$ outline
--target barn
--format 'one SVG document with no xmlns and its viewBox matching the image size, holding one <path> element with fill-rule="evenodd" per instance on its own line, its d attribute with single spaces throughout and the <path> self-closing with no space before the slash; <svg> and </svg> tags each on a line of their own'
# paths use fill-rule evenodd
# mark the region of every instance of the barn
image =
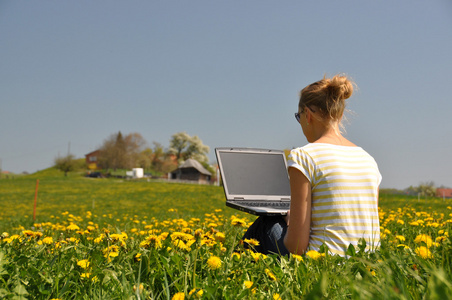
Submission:
<svg viewBox="0 0 452 300">
<path fill-rule="evenodd" d="M 452 189 L 448 188 L 437 188 L 436 191 L 436 195 L 437 197 L 452 198 Z"/>
<path fill-rule="evenodd" d="M 195 182 L 205 184 L 210 183 L 210 181 L 212 174 L 207 170 L 197 161 L 193 159 L 188 159 L 175 170 L 170 173 L 170 178 L 173 180 L 178 180 Z"/>
</svg>

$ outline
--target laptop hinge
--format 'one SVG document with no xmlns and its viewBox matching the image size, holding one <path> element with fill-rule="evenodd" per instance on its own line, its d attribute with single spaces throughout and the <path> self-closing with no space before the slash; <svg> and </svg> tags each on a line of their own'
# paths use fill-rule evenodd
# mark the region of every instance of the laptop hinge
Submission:
<svg viewBox="0 0 452 300">
<path fill-rule="evenodd" d="M 290 198 L 281 198 L 281 201 L 290 201 Z"/>
<path fill-rule="evenodd" d="M 234 200 L 246 200 L 242 197 L 234 197 L 233 201 Z"/>
</svg>

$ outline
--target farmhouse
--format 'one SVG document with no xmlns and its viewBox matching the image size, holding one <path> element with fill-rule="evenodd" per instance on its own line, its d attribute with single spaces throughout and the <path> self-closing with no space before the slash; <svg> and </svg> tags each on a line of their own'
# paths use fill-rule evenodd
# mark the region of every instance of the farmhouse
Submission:
<svg viewBox="0 0 452 300">
<path fill-rule="evenodd" d="M 436 196 L 439 197 L 452 198 L 452 189 L 448 188 L 437 188 L 436 191 Z"/>
<path fill-rule="evenodd" d="M 207 170 L 197 161 L 193 159 L 188 159 L 178 168 L 170 173 L 170 179 L 177 180 L 184 180 L 196 182 L 205 184 L 210 182 L 212 174 Z"/>
<path fill-rule="evenodd" d="M 98 159 L 100 152 L 100 150 L 95 150 L 85 155 L 86 164 L 90 170 L 95 170 L 97 169 Z"/>
</svg>

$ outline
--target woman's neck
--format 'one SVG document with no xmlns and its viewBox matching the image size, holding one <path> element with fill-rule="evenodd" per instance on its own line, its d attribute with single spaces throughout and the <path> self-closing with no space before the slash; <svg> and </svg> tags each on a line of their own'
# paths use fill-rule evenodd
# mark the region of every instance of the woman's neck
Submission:
<svg viewBox="0 0 452 300">
<path fill-rule="evenodd" d="M 336 145 L 349 146 L 357 146 L 351 142 L 341 135 L 338 124 L 335 124 L 329 127 L 319 128 L 316 135 L 314 136 L 317 137 L 314 142 L 315 143 L 324 143 Z"/>
</svg>

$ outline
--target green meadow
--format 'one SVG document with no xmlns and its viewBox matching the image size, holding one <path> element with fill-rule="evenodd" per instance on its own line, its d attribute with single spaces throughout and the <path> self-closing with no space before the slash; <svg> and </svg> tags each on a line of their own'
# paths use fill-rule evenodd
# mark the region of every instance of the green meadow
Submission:
<svg viewBox="0 0 452 300">
<path fill-rule="evenodd" d="M 309 252 L 302 256 L 279 257 L 275 255 L 260 255 L 244 248 L 244 242 L 252 246 L 254 241 L 241 242 L 241 237 L 255 217 L 226 207 L 222 187 L 163 182 L 151 180 L 92 179 L 73 173 L 67 177 L 52 168 L 35 174 L 0 180 L 0 299 L 290 299 L 447 299 L 452 295 L 451 246 L 452 201 L 448 199 L 419 199 L 381 193 L 379 202 L 382 239 L 380 249 L 373 253 L 364 252 L 365 245 L 348 249 L 349 258 L 328 255 L 327 251 Z M 38 179 L 39 183 L 35 207 L 35 193 Z"/>
</svg>

